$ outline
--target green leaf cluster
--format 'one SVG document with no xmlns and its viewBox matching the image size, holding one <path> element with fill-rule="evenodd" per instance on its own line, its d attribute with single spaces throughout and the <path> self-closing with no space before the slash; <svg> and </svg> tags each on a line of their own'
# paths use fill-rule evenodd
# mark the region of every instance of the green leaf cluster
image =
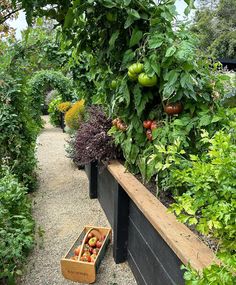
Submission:
<svg viewBox="0 0 236 285">
<path fill-rule="evenodd" d="M 4 168 L 4 177 L 2 172 L 0 178 L 0 262 L 0 276 L 1 280 L 7 280 L 8 284 L 16 284 L 15 280 L 22 274 L 21 270 L 22 264 L 25 261 L 26 255 L 33 246 L 34 240 L 34 223 L 31 216 L 31 206 L 26 194 L 27 192 L 27 188 L 21 185 L 15 176 L 11 174 L 8 168 Z"/>
</svg>

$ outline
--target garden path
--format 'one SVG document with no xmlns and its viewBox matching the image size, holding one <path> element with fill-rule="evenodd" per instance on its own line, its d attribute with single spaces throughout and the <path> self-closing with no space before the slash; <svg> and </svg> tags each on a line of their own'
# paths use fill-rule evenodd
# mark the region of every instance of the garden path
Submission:
<svg viewBox="0 0 236 285">
<path fill-rule="evenodd" d="M 38 143 L 37 154 L 39 162 L 39 168 L 38 172 L 39 180 L 39 187 L 37 191 L 32 194 L 33 204 L 33 216 L 36 221 L 37 239 L 37 244 L 28 259 L 28 263 L 26 266 L 26 272 L 21 281 L 21 285 L 60 285 L 79 284 L 64 279 L 60 271 L 60 259 L 67 251 L 85 225 L 89 224 L 105 226 L 110 226 L 97 200 L 90 200 L 88 193 L 88 183 L 86 175 L 83 171 L 76 169 L 70 159 L 65 157 L 64 145 L 68 135 L 63 133 L 61 129 L 52 127 L 48 122 L 48 116 L 43 116 L 46 121 L 45 127 L 38 139 Z M 127 263 L 116 265 L 112 257 L 112 247 L 110 244 L 105 257 L 100 266 L 96 284 L 101 285 L 135 285 L 136 283 Z"/>
</svg>

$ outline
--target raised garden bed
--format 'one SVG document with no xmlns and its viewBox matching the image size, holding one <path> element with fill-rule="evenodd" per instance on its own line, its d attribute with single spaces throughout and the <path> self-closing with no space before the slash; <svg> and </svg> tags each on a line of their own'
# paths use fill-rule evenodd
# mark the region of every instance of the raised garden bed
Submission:
<svg viewBox="0 0 236 285">
<path fill-rule="evenodd" d="M 167 208 L 147 190 L 145 186 L 136 179 L 133 175 L 126 171 L 125 167 L 117 161 L 112 161 L 104 171 L 99 172 L 97 165 L 94 169 L 98 175 L 89 176 L 90 180 L 90 196 L 97 197 L 113 229 L 114 238 L 113 247 L 113 255 L 116 263 L 121 263 L 127 259 L 138 284 L 158 285 L 177 284 L 179 285 L 184 284 L 183 272 L 180 268 L 181 264 L 190 264 L 195 269 L 200 270 L 209 265 L 216 260 L 214 253 L 188 228 L 177 220 L 175 216 L 167 211 Z"/>
</svg>

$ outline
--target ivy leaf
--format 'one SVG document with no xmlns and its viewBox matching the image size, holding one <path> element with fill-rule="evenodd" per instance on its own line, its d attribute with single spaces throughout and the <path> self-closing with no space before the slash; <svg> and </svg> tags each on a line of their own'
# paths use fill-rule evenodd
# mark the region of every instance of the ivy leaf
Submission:
<svg viewBox="0 0 236 285">
<path fill-rule="evenodd" d="M 175 53 L 176 49 L 176 47 L 175 46 L 171 46 L 171 47 L 167 49 L 165 56 L 166 57 L 170 57 Z"/>
<path fill-rule="evenodd" d="M 139 42 L 142 38 L 143 36 L 143 32 L 139 30 L 136 28 L 135 28 L 132 33 L 129 45 L 129 47 L 131 47 L 139 43 Z"/>
</svg>

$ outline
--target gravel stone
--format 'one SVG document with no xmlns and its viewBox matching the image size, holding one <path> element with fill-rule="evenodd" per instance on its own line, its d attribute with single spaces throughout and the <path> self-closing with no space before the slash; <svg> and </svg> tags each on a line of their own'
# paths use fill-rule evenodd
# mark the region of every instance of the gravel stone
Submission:
<svg viewBox="0 0 236 285">
<path fill-rule="evenodd" d="M 39 162 L 38 176 L 39 182 L 39 187 L 37 191 L 32 194 L 33 210 L 33 216 L 36 222 L 36 244 L 34 250 L 30 253 L 20 285 L 58 285 L 81 284 L 64 279 L 60 270 L 60 260 L 65 254 L 81 232 L 85 225 L 104 226 L 109 226 L 108 220 L 103 212 L 99 203 L 96 199 L 90 201 L 88 193 L 88 181 L 85 172 L 77 169 L 73 164 L 70 159 L 66 158 L 64 146 L 68 137 L 61 129 L 52 127 L 49 123 L 48 116 L 43 116 L 46 122 L 45 127 L 38 138 L 37 147 L 37 155 Z M 102 285 L 136 285 L 136 282 L 127 262 L 116 265 L 112 256 L 112 245 L 109 245 L 107 251 L 98 271 L 97 279 L 95 284 Z"/>
</svg>

